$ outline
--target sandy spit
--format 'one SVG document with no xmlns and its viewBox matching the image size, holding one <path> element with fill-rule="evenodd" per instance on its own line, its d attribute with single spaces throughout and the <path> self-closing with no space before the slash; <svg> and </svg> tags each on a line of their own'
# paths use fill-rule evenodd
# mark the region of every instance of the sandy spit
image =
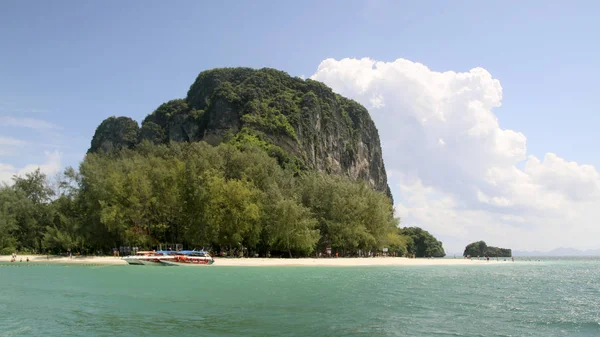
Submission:
<svg viewBox="0 0 600 337">
<path fill-rule="evenodd" d="M 101 256 L 74 256 L 71 258 L 62 256 L 32 255 L 17 255 L 16 264 L 36 263 L 37 264 L 79 264 L 86 265 L 84 264 L 95 265 L 127 265 L 127 263 L 119 257 Z M 0 257 L 0 263 L 11 263 L 11 255 L 4 255 Z M 29 258 L 30 262 L 27 262 L 27 258 Z"/>
<path fill-rule="evenodd" d="M 396 257 L 374 257 L 372 258 L 301 258 L 297 259 L 263 258 L 215 258 L 215 263 L 210 267 L 227 266 L 338 266 L 342 267 L 347 266 L 399 266 L 456 265 L 491 264 L 507 263 L 501 259 L 499 262 L 492 259 L 488 262 L 484 260 L 470 260 L 461 258 L 451 259 L 447 258 L 443 259 L 432 259 L 422 258 L 412 259 Z M 94 256 L 69 257 L 38 255 L 17 255 L 16 264 L 67 264 L 90 265 L 128 265 L 121 257 L 104 256 L 100 257 Z M 11 256 L 0 256 L 0 263 L 10 263 Z M 26 262 L 28 257 L 31 262 Z"/>
</svg>

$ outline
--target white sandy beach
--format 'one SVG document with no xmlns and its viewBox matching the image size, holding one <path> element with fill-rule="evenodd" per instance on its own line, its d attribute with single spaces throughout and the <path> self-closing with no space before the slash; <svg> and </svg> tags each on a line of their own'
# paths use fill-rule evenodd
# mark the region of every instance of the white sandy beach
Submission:
<svg viewBox="0 0 600 337">
<path fill-rule="evenodd" d="M 412 266 L 435 265 L 466 265 L 486 263 L 484 260 L 469 260 L 461 258 L 453 259 L 430 259 L 424 258 L 412 259 L 397 257 L 374 257 L 372 258 L 302 258 L 298 259 L 256 258 L 233 259 L 231 258 L 215 258 L 214 266 L 308 266 Z M 497 261 L 490 261 L 489 263 L 497 263 Z"/>
<path fill-rule="evenodd" d="M 127 263 L 119 257 L 103 256 L 98 257 L 96 256 L 86 256 L 72 257 L 72 258 L 60 256 L 32 255 L 17 255 L 16 263 L 25 264 L 25 263 L 64 264 L 79 264 L 86 265 L 84 264 L 101 265 L 127 265 Z M 0 263 L 4 263 L 6 262 L 10 263 L 11 259 L 11 255 L 2 255 L 0 258 Z M 28 257 L 30 262 L 26 262 Z"/>
<path fill-rule="evenodd" d="M 460 258 L 453 259 L 449 258 L 439 259 L 441 258 L 433 259 L 421 258 L 413 259 L 394 257 L 375 257 L 373 258 L 305 258 L 293 259 L 271 258 L 215 258 L 215 263 L 211 266 L 313 266 L 415 266 L 438 265 L 464 265 L 506 263 L 501 258 L 499 262 L 491 258 L 489 262 L 482 260 L 471 260 Z M 90 256 L 74 257 L 72 258 L 66 257 L 39 255 L 18 255 L 16 264 L 22 264 L 31 263 L 33 264 L 46 263 L 89 265 L 125 265 L 127 264 L 121 257 L 101 256 L 103 257 Z M 5 263 L 10 263 L 11 256 L 0 256 L 0 262 Z M 28 257 L 31 262 L 26 262 Z"/>
</svg>

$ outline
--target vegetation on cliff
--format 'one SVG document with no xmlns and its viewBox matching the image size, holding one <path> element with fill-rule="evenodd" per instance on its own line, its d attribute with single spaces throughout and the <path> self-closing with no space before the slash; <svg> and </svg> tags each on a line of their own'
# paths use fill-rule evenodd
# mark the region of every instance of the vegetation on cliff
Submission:
<svg viewBox="0 0 600 337">
<path fill-rule="evenodd" d="M 298 172 L 309 170 L 345 176 L 353 180 L 363 180 L 377 190 L 391 195 L 387 182 L 378 132 L 367 110 L 358 103 L 336 94 L 328 87 L 320 82 L 292 77 L 284 72 L 267 68 L 258 70 L 247 68 L 223 68 L 201 72 L 191 86 L 185 99 L 175 99 L 161 105 L 143 120 L 140 129 L 136 122 L 127 117 L 112 117 L 104 121 L 97 129 L 89 152 L 108 152 L 125 148 L 132 148 L 144 140 L 157 144 L 166 144 L 171 141 L 182 142 L 205 141 L 214 146 L 233 137 L 254 137 L 264 143 L 265 150 L 285 168 L 290 168 Z"/>
<path fill-rule="evenodd" d="M 138 141 L 140 132 L 138 124 L 136 121 L 128 117 L 109 117 L 102 122 L 98 127 L 92 139 L 90 148 L 87 152 L 97 152 L 101 151 L 106 153 L 120 150 L 124 148 L 134 148 Z"/>
<path fill-rule="evenodd" d="M 479 256 L 484 257 L 484 256 L 493 257 L 511 257 L 512 253 L 511 249 L 501 248 L 491 246 L 487 246 L 487 244 L 483 241 L 478 241 L 467 245 L 464 251 L 463 256 L 468 256 L 475 257 Z"/>
</svg>

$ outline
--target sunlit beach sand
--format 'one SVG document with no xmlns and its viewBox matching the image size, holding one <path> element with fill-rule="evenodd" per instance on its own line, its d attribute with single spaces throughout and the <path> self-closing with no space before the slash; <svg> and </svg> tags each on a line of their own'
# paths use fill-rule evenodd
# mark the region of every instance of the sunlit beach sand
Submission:
<svg viewBox="0 0 600 337">
<path fill-rule="evenodd" d="M 502 259 L 498 261 L 494 260 L 487 261 L 483 260 L 457 258 L 455 259 L 447 258 L 443 259 L 437 258 L 432 259 L 422 258 L 413 259 L 396 257 L 375 257 L 373 258 L 300 258 L 296 259 L 280 258 L 215 258 L 215 262 L 213 266 L 414 266 L 437 265 L 459 265 L 488 264 L 502 262 L 509 262 Z M 33 264 L 75 264 L 84 265 L 88 264 L 97 265 L 128 265 L 121 257 L 104 256 L 98 257 L 94 256 L 72 257 L 37 255 L 18 255 L 15 264 L 24 264 L 28 263 Z M 0 256 L 0 262 L 5 263 L 11 263 L 11 256 Z"/>
</svg>

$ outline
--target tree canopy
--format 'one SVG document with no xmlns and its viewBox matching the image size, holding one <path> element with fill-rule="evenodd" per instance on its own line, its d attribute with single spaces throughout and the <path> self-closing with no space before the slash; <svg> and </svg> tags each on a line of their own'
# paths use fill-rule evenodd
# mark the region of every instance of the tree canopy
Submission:
<svg viewBox="0 0 600 337">
<path fill-rule="evenodd" d="M 400 233 L 409 237 L 410 239 L 407 244 L 408 252 L 415 255 L 418 257 L 442 257 L 446 256 L 442 243 L 427 231 L 417 227 L 407 227 L 401 229 Z"/>
<path fill-rule="evenodd" d="M 268 154 L 269 147 L 252 137 L 235 137 L 215 147 L 204 142 L 156 144 L 146 139 L 134 149 L 125 148 L 109 153 L 89 153 L 77 171 L 69 167 L 53 185 L 39 170 L 14 179 L 14 185 L 0 187 L 0 252 L 23 251 L 79 251 L 83 253 L 110 251 L 113 247 L 132 246 L 149 249 L 165 243 L 180 243 L 189 248 L 203 248 L 233 254 L 272 256 L 307 256 L 324 252 L 328 247 L 342 256 L 353 256 L 379 251 L 384 247 L 400 255 L 414 251 L 420 256 L 444 256 L 441 244 L 428 233 L 417 229 L 398 229 L 399 219 L 393 218 L 391 200 L 384 194 L 373 189 L 366 183 L 353 181 L 345 177 L 309 171 L 299 174 Z"/>
<path fill-rule="evenodd" d="M 137 122 L 129 117 L 114 117 L 114 116 L 106 119 L 98 126 L 91 142 L 91 146 L 88 152 L 108 152 L 117 151 L 123 148 L 133 148 L 138 142 L 140 130 Z"/>
</svg>

